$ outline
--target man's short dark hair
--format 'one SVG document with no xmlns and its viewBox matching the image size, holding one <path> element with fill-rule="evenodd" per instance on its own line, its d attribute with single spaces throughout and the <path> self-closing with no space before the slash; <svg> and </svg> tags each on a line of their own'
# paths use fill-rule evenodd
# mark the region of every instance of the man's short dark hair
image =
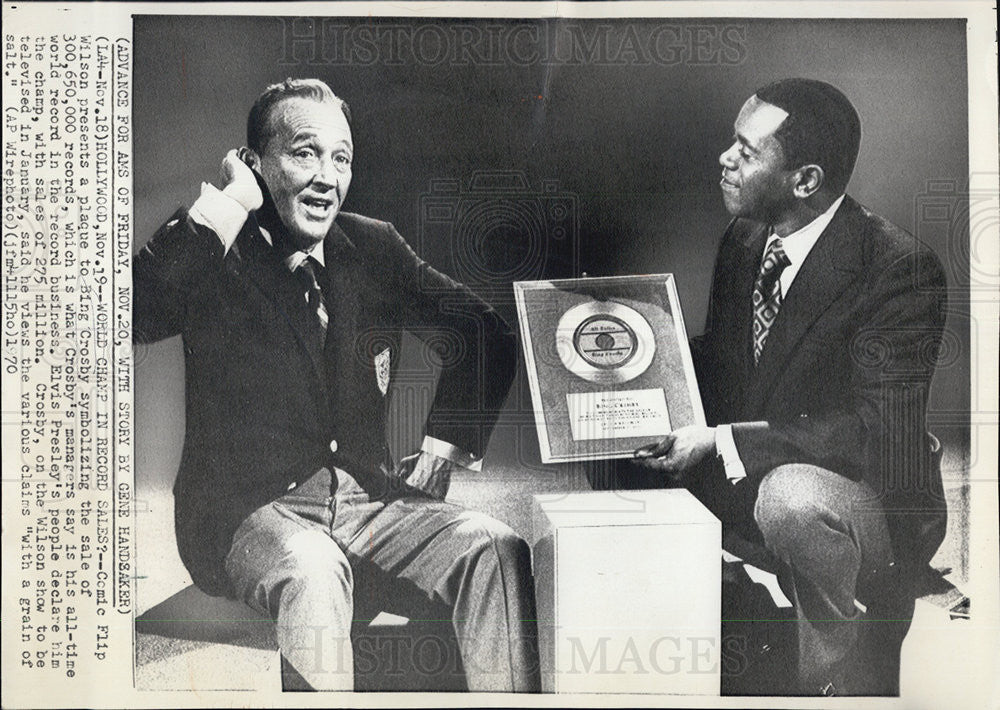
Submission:
<svg viewBox="0 0 1000 710">
<path fill-rule="evenodd" d="M 267 143 L 273 134 L 270 118 L 275 106 L 283 100 L 298 97 L 311 99 L 318 102 L 331 102 L 340 106 L 349 125 L 351 121 L 351 114 L 347 102 L 336 96 L 326 83 L 318 79 L 296 79 L 288 78 L 283 81 L 269 86 L 261 93 L 250 110 L 247 122 L 247 146 L 261 156 Z"/>
<path fill-rule="evenodd" d="M 801 78 L 790 78 L 771 83 L 756 92 L 757 98 L 784 110 L 789 114 L 774 134 L 784 152 L 787 168 L 795 168 L 808 164 L 818 164 L 824 171 L 826 186 L 838 193 L 845 190 L 854 168 L 859 150 L 861 134 L 860 119 L 853 105 L 841 91 L 826 82 Z"/>
</svg>

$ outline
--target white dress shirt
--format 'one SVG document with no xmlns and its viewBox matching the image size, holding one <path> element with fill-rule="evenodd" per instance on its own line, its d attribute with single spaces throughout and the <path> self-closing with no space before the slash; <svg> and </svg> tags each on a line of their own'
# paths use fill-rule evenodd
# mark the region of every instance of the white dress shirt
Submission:
<svg viewBox="0 0 1000 710">
<path fill-rule="evenodd" d="M 825 212 L 800 229 L 786 236 L 781 238 L 783 249 L 790 262 L 781 273 L 779 281 L 782 297 L 784 298 L 806 258 L 834 216 L 844 199 L 842 194 Z M 716 427 L 715 439 L 717 454 L 723 461 L 727 478 L 734 484 L 746 477 L 746 471 L 734 441 L 731 424 L 724 424 Z M 764 253 L 767 254 L 767 246 L 780 237 L 772 232 L 768 238 Z"/>
</svg>

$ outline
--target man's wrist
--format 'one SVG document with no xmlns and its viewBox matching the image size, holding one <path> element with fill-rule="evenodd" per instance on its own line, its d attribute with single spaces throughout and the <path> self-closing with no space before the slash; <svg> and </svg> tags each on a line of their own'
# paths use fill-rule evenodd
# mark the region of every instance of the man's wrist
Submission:
<svg viewBox="0 0 1000 710">
<path fill-rule="evenodd" d="M 732 425 L 726 424 L 715 427 L 715 439 L 716 455 L 722 461 L 727 479 L 734 484 L 747 476 L 744 464 L 740 458 L 732 432 Z"/>
<path fill-rule="evenodd" d="M 203 183 L 200 195 L 189 211 L 189 216 L 196 222 L 214 231 L 222 243 L 226 252 L 230 248 L 246 221 L 248 212 L 239 200 L 208 183 Z"/>
<path fill-rule="evenodd" d="M 234 200 L 248 213 L 260 207 L 262 201 L 259 187 L 255 184 L 249 185 L 237 182 L 233 182 L 225 186 L 221 191 L 222 194 Z"/>
<path fill-rule="evenodd" d="M 424 437 L 421 447 L 422 451 L 437 456 L 461 467 L 475 471 L 481 469 L 482 460 L 477 458 L 471 454 L 447 442 L 428 435 Z"/>
</svg>

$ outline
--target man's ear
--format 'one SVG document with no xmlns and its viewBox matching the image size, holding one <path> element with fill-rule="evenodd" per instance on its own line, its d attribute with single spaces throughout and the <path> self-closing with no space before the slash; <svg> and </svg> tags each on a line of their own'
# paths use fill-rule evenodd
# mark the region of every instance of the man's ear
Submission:
<svg viewBox="0 0 1000 710">
<path fill-rule="evenodd" d="M 260 158 L 256 152 L 245 146 L 238 149 L 238 157 L 250 168 L 258 172 L 260 171 Z"/>
<path fill-rule="evenodd" d="M 793 189 L 793 193 L 796 198 L 803 199 L 807 198 L 816 193 L 823 186 L 825 179 L 825 175 L 823 170 L 819 165 L 811 164 L 803 166 L 797 170 L 796 180 Z"/>
</svg>

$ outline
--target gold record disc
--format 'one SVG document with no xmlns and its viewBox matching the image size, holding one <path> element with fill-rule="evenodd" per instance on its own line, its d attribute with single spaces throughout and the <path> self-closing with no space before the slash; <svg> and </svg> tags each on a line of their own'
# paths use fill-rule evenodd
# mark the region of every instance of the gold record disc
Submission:
<svg viewBox="0 0 1000 710">
<path fill-rule="evenodd" d="M 638 377 L 650 366 L 655 353 L 655 340 L 652 329 L 643 316 L 631 307 L 612 301 L 592 301 L 572 307 L 565 312 L 557 325 L 556 340 L 557 351 L 564 366 L 574 374 L 590 382 L 602 384 L 620 384 Z"/>
</svg>

